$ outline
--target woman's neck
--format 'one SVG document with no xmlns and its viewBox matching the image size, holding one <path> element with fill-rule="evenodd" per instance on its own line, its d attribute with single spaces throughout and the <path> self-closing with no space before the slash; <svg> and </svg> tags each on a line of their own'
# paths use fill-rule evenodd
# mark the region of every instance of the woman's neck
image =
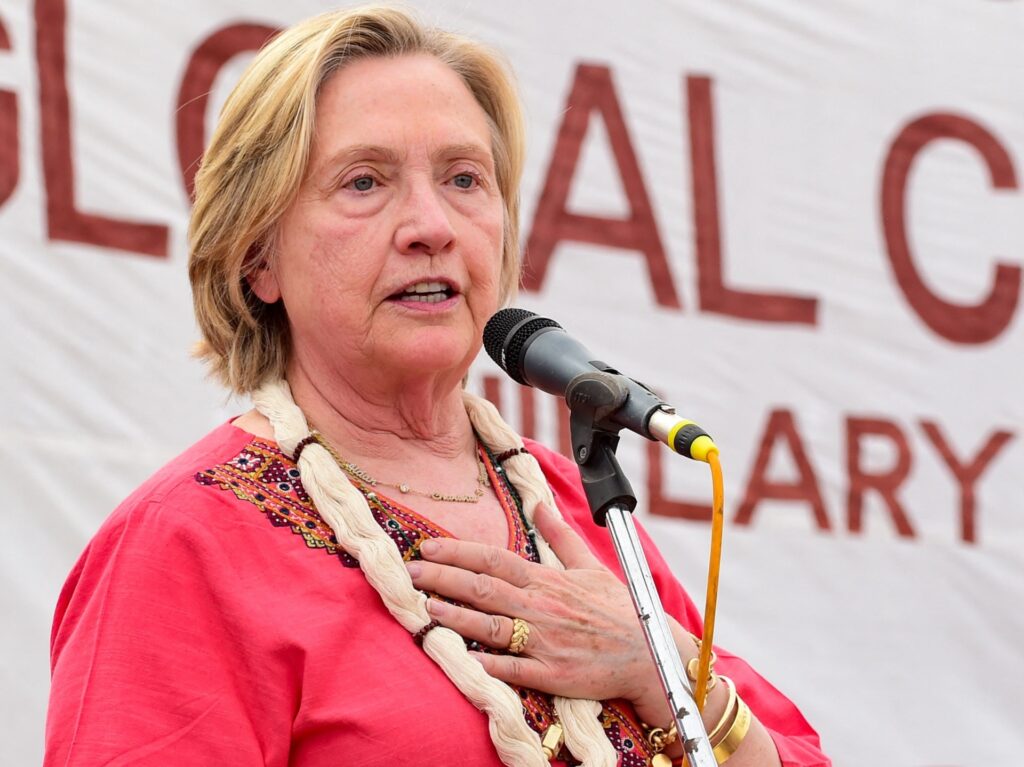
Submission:
<svg viewBox="0 0 1024 767">
<path fill-rule="evenodd" d="M 423 375 L 409 377 L 401 381 L 390 380 L 384 375 L 374 376 L 372 383 L 362 380 L 357 383 L 335 375 L 319 379 L 299 363 L 289 367 L 287 378 L 295 402 L 303 411 L 308 421 L 330 441 L 354 458 L 384 458 L 394 462 L 427 451 L 440 457 L 456 457 L 474 449 L 475 437 L 463 404 L 459 378 Z M 322 380 L 331 380 L 328 387 Z"/>
</svg>

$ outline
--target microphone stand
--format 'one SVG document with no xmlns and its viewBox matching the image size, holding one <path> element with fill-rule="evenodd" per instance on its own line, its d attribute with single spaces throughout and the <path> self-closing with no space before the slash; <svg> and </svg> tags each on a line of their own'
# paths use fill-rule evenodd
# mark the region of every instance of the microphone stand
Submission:
<svg viewBox="0 0 1024 767">
<path fill-rule="evenodd" d="M 574 457 L 580 468 L 583 484 L 595 523 L 608 528 L 640 622 L 675 722 L 688 764 L 692 767 L 717 767 L 717 763 L 658 594 L 632 518 L 636 497 L 616 458 L 619 428 L 609 417 L 624 405 L 630 393 L 619 376 L 601 371 L 582 373 L 570 382 L 565 397 L 570 409 L 570 427 Z"/>
</svg>

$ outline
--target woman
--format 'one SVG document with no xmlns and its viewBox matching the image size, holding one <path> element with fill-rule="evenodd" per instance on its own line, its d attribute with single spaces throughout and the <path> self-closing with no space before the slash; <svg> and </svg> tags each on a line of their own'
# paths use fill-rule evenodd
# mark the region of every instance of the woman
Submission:
<svg viewBox="0 0 1024 767">
<path fill-rule="evenodd" d="M 256 408 L 214 432 L 158 473 L 112 515 L 79 561 L 60 597 L 53 634 L 53 688 L 47 731 L 47 764 L 510 764 L 641 765 L 682 755 L 657 678 L 607 540 L 590 527 L 577 473 L 566 460 L 519 439 L 488 404 L 461 390 L 487 318 L 513 293 L 518 275 L 518 185 L 522 162 L 521 116 L 511 82 L 494 56 L 473 42 L 422 27 L 402 12 L 373 8 L 325 14 L 283 32 L 259 54 L 229 99 L 196 181 L 190 268 L 205 358 L 230 389 L 252 394 Z M 826 765 L 815 735 L 794 707 L 737 658 L 721 653 L 703 719 L 732 765 Z M 647 547 L 684 664 L 697 655 L 698 613 L 648 541 Z"/>
</svg>

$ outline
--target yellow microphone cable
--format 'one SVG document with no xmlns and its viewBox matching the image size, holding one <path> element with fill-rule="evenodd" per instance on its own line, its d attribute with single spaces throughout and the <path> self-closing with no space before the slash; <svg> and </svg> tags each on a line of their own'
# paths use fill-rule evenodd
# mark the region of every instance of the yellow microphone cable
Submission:
<svg viewBox="0 0 1024 767">
<path fill-rule="evenodd" d="M 704 627 L 699 656 L 695 696 L 698 708 L 702 713 L 706 699 L 709 678 L 719 583 L 724 521 L 724 501 L 723 476 L 717 448 L 708 449 L 705 459 L 710 468 L 713 488 L 713 494 L 711 528 L 711 537 L 705 605 Z"/>
<path fill-rule="evenodd" d="M 711 471 L 713 491 L 711 538 L 705 606 L 703 636 L 701 640 L 694 695 L 699 710 L 703 711 L 707 692 L 713 647 L 713 638 L 718 594 L 724 521 L 724 485 L 718 448 L 708 434 L 698 425 L 690 420 L 672 417 L 670 428 L 662 429 L 655 424 L 656 436 L 674 451 L 689 458 L 707 463 Z"/>
</svg>

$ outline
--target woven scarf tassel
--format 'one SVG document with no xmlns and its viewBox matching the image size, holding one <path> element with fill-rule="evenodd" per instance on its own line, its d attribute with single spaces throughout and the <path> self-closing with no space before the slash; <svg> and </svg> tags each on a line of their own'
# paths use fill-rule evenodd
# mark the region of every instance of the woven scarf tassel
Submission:
<svg viewBox="0 0 1024 767">
<path fill-rule="evenodd" d="M 333 530 L 342 548 L 358 559 L 364 574 L 394 618 L 412 635 L 429 622 L 425 595 L 413 586 L 400 554 L 394 544 L 376 522 L 363 496 L 348 480 L 323 446 L 311 444 L 301 453 L 299 467 L 302 483 L 320 514 Z M 480 664 L 469 655 L 462 638 L 448 629 L 438 628 L 424 638 L 424 649 L 468 700 L 488 715 L 491 738 L 502 762 L 510 767 L 543 767 L 547 765 L 538 736 L 525 721 L 520 697 L 506 684 L 487 675 Z M 287 383 L 279 381 L 264 385 L 252 396 L 256 407 L 272 423 L 278 445 L 288 454 L 310 433 L 302 411 L 294 404 Z"/>
<path fill-rule="evenodd" d="M 563 728 L 566 745 L 575 758 L 588 767 L 615 767 L 618 760 L 617 752 L 609 741 L 599 718 L 602 711 L 601 703 L 591 700 L 566 698 L 555 696 L 555 709 Z M 532 528 L 536 505 L 542 502 L 558 512 L 553 496 L 535 457 L 526 452 L 519 452 L 504 463 L 507 478 L 519 492 L 527 519 Z M 498 453 L 523 447 L 520 438 L 504 421 L 492 403 L 464 391 L 463 400 L 474 427 L 484 442 Z M 537 530 L 534 538 L 541 564 L 557 569 L 565 569 L 563 565 Z"/>
</svg>

